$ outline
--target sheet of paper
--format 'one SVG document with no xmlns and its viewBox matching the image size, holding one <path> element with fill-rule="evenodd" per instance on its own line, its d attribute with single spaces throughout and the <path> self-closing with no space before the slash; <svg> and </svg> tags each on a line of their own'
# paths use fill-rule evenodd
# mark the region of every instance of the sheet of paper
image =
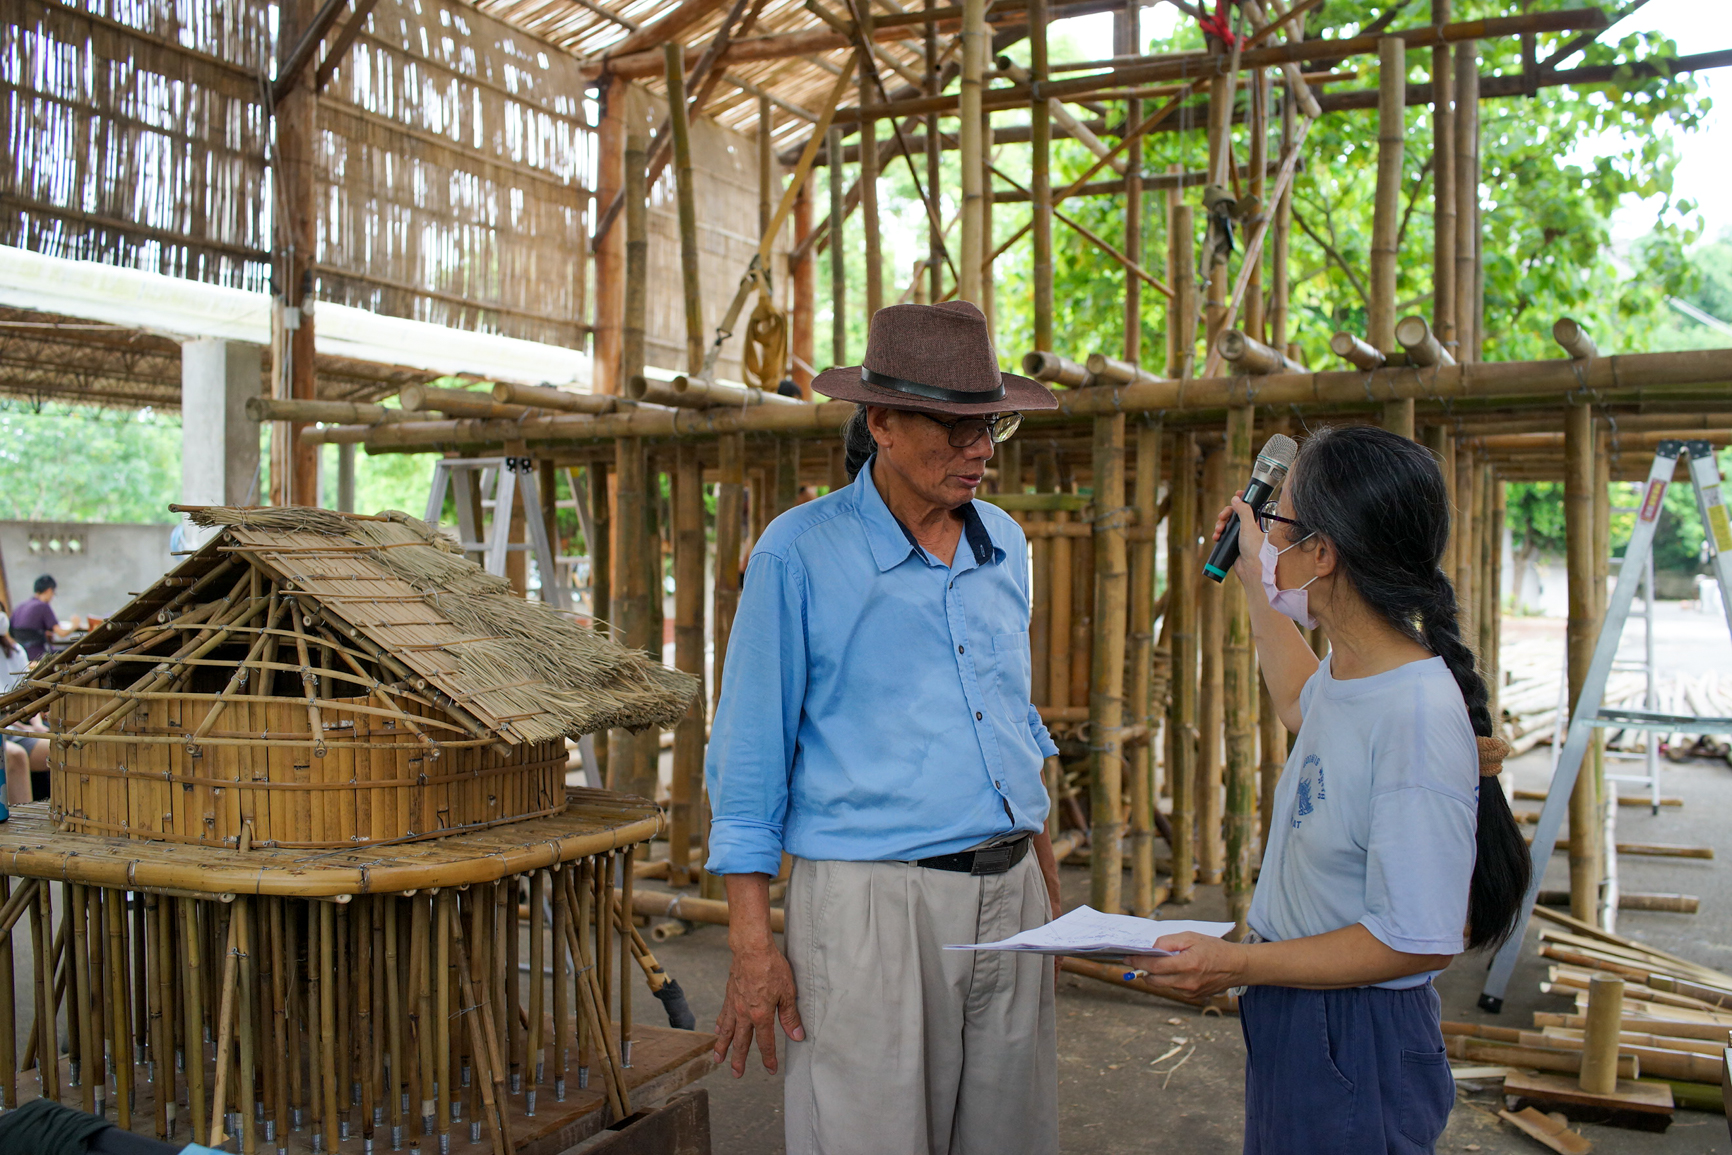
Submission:
<svg viewBox="0 0 1732 1155">
<path fill-rule="evenodd" d="M 1187 920 L 1157 921 L 1133 916 L 1102 913 L 1084 904 L 1040 928 L 1025 931 L 1001 941 L 989 943 L 950 945 L 944 949 L 967 950 L 1000 950 L 1052 954 L 1159 955 L 1171 953 L 1154 949 L 1153 944 L 1160 937 L 1187 931 L 1218 938 L 1233 929 L 1234 923 Z"/>
</svg>

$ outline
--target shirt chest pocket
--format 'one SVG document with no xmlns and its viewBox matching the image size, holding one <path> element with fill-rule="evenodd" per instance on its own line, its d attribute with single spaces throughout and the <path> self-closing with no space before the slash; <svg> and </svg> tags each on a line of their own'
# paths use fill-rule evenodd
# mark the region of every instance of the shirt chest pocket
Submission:
<svg viewBox="0 0 1732 1155">
<path fill-rule="evenodd" d="M 1030 640 L 1028 631 L 993 634 L 991 641 L 993 673 L 990 683 L 999 698 L 999 703 L 1011 719 L 1025 719 L 1030 701 Z"/>
</svg>

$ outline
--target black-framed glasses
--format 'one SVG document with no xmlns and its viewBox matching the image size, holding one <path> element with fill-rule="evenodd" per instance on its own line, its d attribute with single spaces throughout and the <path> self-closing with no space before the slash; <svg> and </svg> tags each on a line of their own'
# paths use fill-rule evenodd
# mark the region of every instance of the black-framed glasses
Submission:
<svg viewBox="0 0 1732 1155">
<path fill-rule="evenodd" d="M 1270 500 L 1257 510 L 1256 515 L 1259 528 L 1265 535 L 1269 533 L 1272 527 L 1272 523 L 1281 523 L 1299 528 L 1303 528 L 1299 521 L 1281 516 L 1275 512 L 1278 507 L 1278 501 Z"/>
<path fill-rule="evenodd" d="M 948 433 L 948 443 L 952 448 L 965 449 L 973 446 L 984 436 L 989 436 L 993 444 L 999 444 L 1010 438 L 1019 428 L 1022 418 L 1020 411 L 976 417 L 964 417 L 949 421 L 944 421 L 929 413 L 922 412 L 922 416 L 945 428 Z"/>
</svg>

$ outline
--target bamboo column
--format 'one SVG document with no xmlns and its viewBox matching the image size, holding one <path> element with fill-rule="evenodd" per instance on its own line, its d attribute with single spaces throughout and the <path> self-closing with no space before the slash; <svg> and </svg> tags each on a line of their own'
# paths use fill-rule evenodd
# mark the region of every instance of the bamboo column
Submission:
<svg viewBox="0 0 1732 1155">
<path fill-rule="evenodd" d="M 1224 851 L 1222 821 L 1223 790 L 1224 656 L 1226 633 L 1223 600 L 1223 584 L 1201 579 L 1198 612 L 1201 663 L 1197 786 L 1198 856 L 1200 881 L 1212 886 L 1223 881 Z M 1201 537 L 1207 541 L 1217 513 L 1230 496 L 1223 448 L 1212 447 L 1205 458 L 1198 526 Z"/>
<path fill-rule="evenodd" d="M 1595 441 L 1593 495 L 1594 537 L 1592 550 L 1594 562 L 1593 587 L 1594 598 L 1593 635 L 1596 643 L 1605 619 L 1609 601 L 1608 582 L 1610 567 L 1610 491 L 1612 458 L 1609 432 L 1604 421 L 1598 421 Z M 1608 789 L 1606 778 L 1606 731 L 1594 732 L 1585 769 L 1591 771 L 1599 807 L 1596 828 L 1596 866 L 1601 882 L 1601 892 L 1595 899 L 1595 919 L 1603 929 L 1615 930 L 1616 906 L 1606 906 L 1605 881 L 1608 876 L 1608 857 L 1617 854 L 1615 843 L 1607 842 L 1604 815 L 1607 807 L 1616 807 L 1616 788 Z"/>
<path fill-rule="evenodd" d="M 927 254 L 928 302 L 936 303 L 944 299 L 944 269 L 946 250 L 941 222 L 929 217 L 927 228 Z M 926 174 L 926 187 L 935 199 L 941 186 L 943 141 L 940 132 L 939 117 L 934 112 L 924 118 Z M 939 95 L 941 83 L 939 45 L 936 21 L 927 21 L 923 27 L 923 90 L 931 98 Z M 936 0 L 923 0 L 923 10 L 930 12 L 935 6 Z"/>
<path fill-rule="evenodd" d="M 984 157 L 982 137 L 982 91 L 989 42 L 985 22 L 986 0 L 963 0 L 961 39 L 961 83 L 959 105 L 960 135 L 961 230 L 958 299 L 973 302 L 980 302 L 985 256 L 990 246 L 984 234 L 985 208 Z"/>
<path fill-rule="evenodd" d="M 613 592 L 612 577 L 613 541 L 609 471 L 605 462 L 593 460 L 587 470 L 588 489 L 591 517 L 592 540 L 586 542 L 590 565 L 592 628 L 606 636 L 616 636 L 613 624 Z M 604 782 L 610 779 L 609 733 L 603 729 L 593 736 L 597 770 Z"/>
<path fill-rule="evenodd" d="M 1194 895 L 1195 865 L 1198 678 L 1197 590 L 1198 582 L 1196 515 L 1198 497 L 1196 434 L 1187 432 L 1175 436 L 1168 522 L 1168 598 L 1165 622 L 1171 644 L 1170 693 L 1167 728 L 1167 776 L 1172 799 L 1171 831 L 1172 900 L 1187 904 Z"/>
<path fill-rule="evenodd" d="M 617 606 L 615 610 L 616 639 L 630 648 L 660 653 L 659 640 L 651 636 L 652 546 L 648 532 L 651 477 L 642 438 L 620 438 L 615 443 L 617 486 Z M 624 328 L 621 367 L 623 381 L 642 373 L 644 366 L 644 328 L 647 310 L 647 197 L 644 141 L 634 133 L 627 141 L 625 171 L 626 273 Z M 647 732 L 638 736 L 620 728 L 610 734 L 609 788 L 653 798 L 655 761 L 659 751 L 658 735 Z"/>
<path fill-rule="evenodd" d="M 1457 360 L 1463 364 L 1478 360 L 1480 318 L 1476 302 L 1479 187 L 1478 155 L 1479 136 L 1478 53 L 1475 41 L 1462 41 L 1455 46 L 1454 62 L 1455 110 L 1455 153 L 1453 165 L 1455 185 L 1454 312 Z"/>
<path fill-rule="evenodd" d="M 1433 332 L 1445 348 L 1456 354 L 1455 289 L 1456 199 L 1455 153 L 1454 74 L 1451 48 L 1446 44 L 1432 48 L 1431 77 L 1433 99 L 1432 136 L 1434 235 L 1433 268 Z M 1452 0 L 1431 0 L 1432 24 L 1440 27 L 1449 23 L 1452 17 Z"/>
<path fill-rule="evenodd" d="M 1051 130 L 1049 106 L 1041 89 L 1048 79 L 1047 26 L 1047 0 L 1029 0 L 1028 8 L 1031 87 L 1034 94 L 1030 108 L 1031 167 L 1030 201 L 1032 242 L 1033 345 L 1037 351 L 1053 350 L 1053 259 L 1051 182 L 1050 177 Z"/>
<path fill-rule="evenodd" d="M 864 236 L 866 321 L 884 306 L 883 269 L 878 193 L 879 161 L 877 119 L 867 117 L 859 122 L 859 208 Z M 863 106 L 879 103 L 872 89 L 873 59 L 868 51 L 859 54 L 859 103 Z M 860 4 L 854 10 L 861 14 L 862 25 L 860 32 L 866 44 L 871 42 L 873 23 L 869 4 Z"/>
<path fill-rule="evenodd" d="M 619 228 L 610 228 L 593 250 L 595 288 L 593 361 L 596 393 L 622 395 L 628 382 L 620 379 L 618 373 L 622 355 L 625 269 L 625 237 Z M 624 188 L 625 168 L 626 123 L 629 81 L 613 76 L 603 89 L 600 117 L 597 128 L 597 175 L 591 222 L 595 226 L 594 212 L 611 204 Z"/>
<path fill-rule="evenodd" d="M 1444 425 L 1428 425 L 1423 428 L 1421 440 L 1436 460 L 1443 479 L 1445 493 L 1453 504 L 1455 463 L 1455 442 L 1449 427 Z M 1456 530 L 1452 520 L 1450 540 L 1446 545 L 1438 566 L 1445 575 L 1454 577 L 1453 553 Z"/>
<path fill-rule="evenodd" d="M 1598 598 L 1595 591 L 1594 458 L 1595 439 L 1591 409 L 1585 404 L 1570 404 L 1565 411 L 1565 487 L 1564 504 L 1569 613 L 1566 636 L 1570 711 L 1574 714 L 1596 642 Z M 1569 848 L 1571 916 L 1590 922 L 1595 920 L 1601 880 L 1599 834 L 1601 828 L 1598 783 L 1591 771 L 1580 775 L 1571 796 L 1569 812 Z"/>
<path fill-rule="evenodd" d="M 733 621 L 740 595 L 742 531 L 745 517 L 745 446 L 743 433 L 719 435 L 717 442 L 719 461 L 715 521 L 712 701 L 719 700 Z M 701 894 L 707 898 L 722 898 L 722 883 L 720 877 L 704 872 L 700 874 Z"/>
<path fill-rule="evenodd" d="M 1091 903 L 1096 909 L 1117 914 L 1122 908 L 1122 863 L 1119 844 L 1123 829 L 1123 773 L 1122 740 L 1127 594 L 1125 479 L 1125 417 L 1118 414 L 1094 419 L 1093 455 L 1094 497 L 1094 610 L 1090 706 L 1092 760 L 1091 797 Z"/>
<path fill-rule="evenodd" d="M 813 230 L 813 183 L 810 179 L 800 182 L 792 212 L 795 250 L 804 250 L 798 260 L 793 261 L 789 273 L 793 296 L 790 318 L 790 350 L 789 373 L 805 400 L 812 400 L 812 367 L 816 365 L 814 329 L 815 301 L 815 255 L 807 245 Z"/>
<path fill-rule="evenodd" d="M 1132 879 L 1130 913 L 1151 918 L 1155 907 L 1154 816 L 1156 805 L 1153 750 L 1158 721 L 1154 713 L 1152 682 L 1154 654 L 1155 539 L 1163 431 L 1159 420 L 1141 422 L 1136 431 L 1136 472 L 1132 501 L 1139 533 L 1130 553 L 1129 604 L 1129 683 L 1126 694 L 1132 710 L 1132 724 L 1141 726 L 1145 734 L 1129 752 L 1129 845 Z"/>
<path fill-rule="evenodd" d="M 1289 267 L 1292 212 L 1292 180 L 1283 185 L 1275 210 L 1271 241 L 1271 274 L 1269 332 L 1269 345 L 1293 357 L 1293 350 L 1289 345 L 1291 285 Z M 1289 91 L 1282 95 L 1280 140 L 1281 156 L 1288 155 L 1295 141 L 1297 128 L 1294 98 Z"/>
<path fill-rule="evenodd" d="M 1378 163 L 1375 197 L 1367 339 L 1372 346 L 1389 354 L 1396 350 L 1395 325 L 1403 171 L 1405 156 L 1405 113 L 1406 67 L 1405 41 L 1398 36 L 1379 39 Z M 1382 420 L 1385 428 L 1409 438 L 1414 436 L 1413 400 L 1385 401 Z"/>
<path fill-rule="evenodd" d="M 674 159 L 687 355 L 687 371 L 694 374 L 701 371 L 704 357 L 704 336 L 694 180 L 684 78 L 684 50 L 682 45 L 671 41 L 665 45 L 665 73 Z"/>
<path fill-rule="evenodd" d="M 983 110 L 981 114 L 981 178 L 980 221 L 982 260 L 980 275 L 979 305 L 986 320 L 989 340 L 997 347 L 996 279 L 993 274 L 992 254 L 995 250 L 994 210 L 992 160 L 995 141 L 991 110 Z M 990 37 L 983 50 L 990 58 Z"/>
<path fill-rule="evenodd" d="M 1173 207 L 1168 241 L 1174 260 L 1174 296 L 1169 312 L 1169 329 L 1176 335 L 1173 360 L 1168 371 L 1175 380 L 1194 377 L 1197 311 L 1194 207 L 1180 204 Z"/>
<path fill-rule="evenodd" d="M 1257 795 L 1255 743 L 1257 696 L 1249 614 L 1244 587 L 1233 577 L 1215 586 L 1220 599 L 1224 646 L 1221 667 L 1223 686 L 1222 700 L 1225 728 L 1225 885 L 1228 911 L 1243 936 L 1252 890 L 1251 869 Z M 1223 466 L 1227 479 L 1249 477 L 1253 456 L 1253 408 L 1247 406 L 1228 409 Z"/>
<path fill-rule="evenodd" d="M 1219 73 L 1211 78 L 1208 111 L 1207 131 L 1209 183 L 1224 190 L 1228 188 L 1231 154 L 1231 123 L 1236 94 L 1237 76 Z M 1211 220 L 1207 233 L 1204 262 L 1206 279 L 1204 288 L 1205 350 L 1213 349 L 1215 340 L 1225 325 L 1229 287 L 1228 280 L 1228 256 L 1225 239 L 1219 227 Z"/>
<path fill-rule="evenodd" d="M 1477 637 L 1475 641 L 1479 655 L 1481 672 L 1492 691 L 1498 665 L 1498 655 L 1494 649 L 1497 619 L 1501 610 L 1499 595 L 1493 580 L 1496 568 L 1499 543 L 1495 512 L 1497 507 L 1495 489 L 1501 488 L 1491 464 L 1487 461 L 1480 466 L 1481 477 L 1476 486 L 1479 503 L 1478 515 L 1480 523 L 1478 572 L 1476 576 L 1477 605 L 1476 610 Z M 1492 716 L 1495 724 L 1498 715 L 1494 712 Z"/>
<path fill-rule="evenodd" d="M 845 205 L 842 133 L 839 127 L 830 127 L 827 139 L 829 195 L 829 258 L 832 326 L 832 365 L 847 365 L 846 269 L 845 256 Z M 718 646 L 718 657 L 722 649 Z"/>
<path fill-rule="evenodd" d="M 1455 465 L 1454 494 L 1456 518 L 1453 540 L 1454 568 L 1453 572 L 1461 636 L 1471 644 L 1477 637 L 1477 624 L 1475 616 L 1473 559 L 1475 555 L 1474 539 L 1476 511 L 1472 495 L 1476 453 L 1468 443 L 1458 443 Z"/>
<path fill-rule="evenodd" d="M 1141 172 L 1144 161 L 1143 138 L 1135 135 L 1125 148 L 1125 205 L 1123 250 L 1132 260 L 1142 263 L 1144 255 L 1144 197 L 1141 185 Z M 1125 279 L 1123 357 L 1129 364 L 1140 365 L 1142 353 L 1142 282 L 1137 276 L 1126 274 Z M 1114 14 L 1115 54 L 1126 55 L 1140 52 L 1138 29 L 1140 0 L 1127 0 L 1125 6 Z M 1126 102 L 1125 124 L 1136 125 L 1143 119 L 1143 106 L 1140 100 L 1133 98 Z M 1133 872 L 1133 892 L 1141 894 L 1136 885 Z M 1139 433 L 1139 448 L 1143 442 Z M 1050 175 L 1048 185 L 1050 199 Z"/>
<path fill-rule="evenodd" d="M 1263 205 L 1266 194 L 1268 104 L 1270 97 L 1270 76 L 1266 69 L 1252 69 L 1248 75 L 1249 107 L 1246 122 L 1248 141 L 1248 159 L 1250 171 L 1246 187 L 1248 195 L 1258 205 Z M 1267 245 L 1248 269 L 1241 316 L 1243 330 L 1258 341 L 1266 340 L 1262 268 Z"/>
<path fill-rule="evenodd" d="M 705 529 L 702 475 L 696 444 L 684 441 L 678 446 L 674 489 L 675 581 L 675 667 L 704 679 L 704 564 L 707 547 Z M 676 727 L 670 812 L 669 882 L 682 887 L 691 881 L 689 865 L 698 801 L 702 788 L 706 694 L 701 689 Z"/>
<path fill-rule="evenodd" d="M 275 187 L 274 248 L 278 257 L 272 274 L 281 294 L 273 311 L 273 344 L 283 355 L 272 358 L 278 396 L 296 399 L 316 398 L 315 311 L 310 300 L 318 236 L 318 185 L 316 168 L 320 142 L 317 122 L 318 92 L 313 68 L 303 68 L 275 108 L 276 141 L 271 169 Z M 273 427 L 286 435 L 286 446 L 273 437 L 271 480 L 273 503 L 318 506 L 318 448 L 304 439 L 305 423 L 293 422 Z M 282 64 L 321 11 L 315 0 L 289 0 L 279 8 L 278 48 Z"/>
<path fill-rule="evenodd" d="M 1032 583 L 1030 637 L 1031 661 L 1031 698 L 1036 704 L 1054 705 L 1050 677 L 1052 614 L 1052 557 L 1054 538 L 1042 536 L 1031 539 L 1031 579 Z M 1051 449 L 1035 453 L 1035 492 L 1040 493 L 1052 492 L 1056 488 Z M 1044 514 L 1028 514 L 1028 519 L 1033 522 L 1045 520 Z"/>
</svg>

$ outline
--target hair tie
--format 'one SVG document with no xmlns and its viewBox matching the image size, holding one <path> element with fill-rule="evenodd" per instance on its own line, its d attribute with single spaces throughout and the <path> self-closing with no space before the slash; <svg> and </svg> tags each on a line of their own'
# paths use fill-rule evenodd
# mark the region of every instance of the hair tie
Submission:
<svg viewBox="0 0 1732 1155">
<path fill-rule="evenodd" d="M 1497 777 L 1501 772 L 1504 760 L 1512 750 L 1508 743 L 1498 737 L 1477 737 L 1479 764 L 1479 772 L 1482 777 Z"/>
</svg>

